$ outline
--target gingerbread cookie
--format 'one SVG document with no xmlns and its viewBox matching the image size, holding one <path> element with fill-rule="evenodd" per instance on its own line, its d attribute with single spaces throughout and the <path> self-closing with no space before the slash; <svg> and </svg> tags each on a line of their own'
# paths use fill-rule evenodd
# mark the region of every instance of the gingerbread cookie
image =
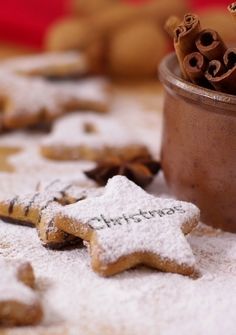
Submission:
<svg viewBox="0 0 236 335">
<path fill-rule="evenodd" d="M 69 111 L 84 110 L 92 110 L 104 113 L 107 109 L 107 85 L 105 81 L 101 79 L 84 79 L 77 82 L 70 83 L 58 82 L 49 82 L 40 78 L 30 78 L 17 75 L 15 73 L 3 70 L 0 70 L 0 102 L 2 109 L 2 123 L 4 128 L 20 128 L 33 125 L 44 122 L 48 122 Z"/>
<path fill-rule="evenodd" d="M 42 143 L 41 148 L 42 155 L 50 159 L 63 160 L 74 160 L 79 159 L 96 160 L 108 156 L 116 155 L 129 157 L 130 156 L 147 153 L 147 149 L 139 139 L 132 131 L 132 129 L 128 128 L 117 119 L 111 116 L 96 115 L 95 113 L 85 113 L 87 114 L 73 115 L 69 115 L 58 120 L 54 126 L 52 134 L 45 138 Z"/>
<path fill-rule="evenodd" d="M 0 63 L 0 67 L 14 73 L 26 76 L 30 76 L 51 77 L 55 78 L 74 77 L 80 77 L 85 75 L 89 72 L 89 68 L 87 59 L 82 53 L 70 51 L 71 52 L 57 52 L 45 53 L 38 55 L 27 56 L 14 58 Z"/>
<path fill-rule="evenodd" d="M 104 193 L 99 197 L 87 199 L 62 209 L 57 215 L 55 220 L 57 227 L 68 233 L 81 238 L 89 242 L 92 266 L 93 270 L 104 276 L 110 276 L 140 264 L 144 264 L 163 271 L 191 275 L 195 274 L 195 259 L 191 249 L 184 235 L 189 233 L 199 222 L 199 209 L 194 205 L 190 203 L 168 199 L 157 198 L 149 194 L 123 176 L 116 176 L 109 180 Z"/>
<path fill-rule="evenodd" d="M 14 326 L 33 325 L 38 323 L 41 321 L 43 314 L 42 308 L 36 294 L 33 290 L 35 279 L 33 269 L 30 263 L 13 260 L 8 261 L 0 257 L 0 274 L 1 272 L 0 281 L 0 325 L 5 326 Z"/>
<path fill-rule="evenodd" d="M 87 190 L 59 180 L 53 180 L 51 183 L 34 193 L 21 196 L 16 196 L 7 200 L 0 201 L 0 217 L 7 221 L 35 226 L 37 229 L 39 237 L 44 246 L 52 248 L 59 248 L 72 243 L 78 243 L 80 239 L 76 237 L 63 232 L 56 227 L 54 221 L 55 213 L 60 210 L 64 206 L 79 201 L 88 197 L 98 195 L 101 189 L 93 189 Z"/>
<path fill-rule="evenodd" d="M 142 19 L 127 23 L 113 34 L 112 39 L 110 40 L 107 65 L 109 74 L 116 77 L 141 78 L 155 78 L 157 65 L 166 53 L 166 38 L 161 28 L 158 27 L 155 20 L 150 20 Z"/>
</svg>

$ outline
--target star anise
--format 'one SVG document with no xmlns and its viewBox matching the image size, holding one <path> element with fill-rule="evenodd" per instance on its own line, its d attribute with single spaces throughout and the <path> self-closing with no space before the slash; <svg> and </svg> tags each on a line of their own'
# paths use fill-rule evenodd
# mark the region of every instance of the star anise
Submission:
<svg viewBox="0 0 236 335">
<path fill-rule="evenodd" d="M 152 181 L 155 175 L 157 174 L 161 167 L 160 163 L 156 160 L 149 154 L 140 155 L 130 158 L 132 159 L 123 158 L 118 156 L 114 156 L 101 160 L 97 161 L 96 167 L 88 171 L 84 172 L 87 177 L 96 181 L 98 184 L 103 186 L 107 183 L 108 179 L 116 175 L 121 175 L 125 176 L 132 181 L 143 188 L 149 185 Z"/>
</svg>

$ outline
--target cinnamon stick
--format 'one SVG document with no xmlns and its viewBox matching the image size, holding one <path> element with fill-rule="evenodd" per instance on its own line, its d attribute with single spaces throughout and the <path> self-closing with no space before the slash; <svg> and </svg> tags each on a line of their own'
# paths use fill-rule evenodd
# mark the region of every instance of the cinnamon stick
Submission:
<svg viewBox="0 0 236 335">
<path fill-rule="evenodd" d="M 207 80 L 211 80 L 212 77 L 215 77 L 220 76 L 226 72 L 227 70 L 223 63 L 221 61 L 217 60 L 213 60 L 209 62 L 208 67 L 206 71 L 205 75 L 207 79 Z"/>
<path fill-rule="evenodd" d="M 214 77 L 208 76 L 207 78 L 211 84 L 217 91 L 219 91 L 230 94 L 236 94 L 236 84 L 235 86 L 236 79 L 236 66 L 232 69 L 227 71 L 227 72 L 220 76 Z"/>
<path fill-rule="evenodd" d="M 184 58 L 183 65 L 184 69 L 188 76 L 191 81 L 192 82 L 201 86 L 209 87 L 209 83 L 204 75 L 208 65 L 208 63 L 206 59 L 202 54 L 198 52 L 194 52 L 194 53 L 189 54 Z"/>
<path fill-rule="evenodd" d="M 236 48 L 229 48 L 225 53 L 223 58 L 225 66 L 228 68 L 226 69 L 231 69 L 236 66 Z M 236 83 L 235 84 L 236 86 Z"/>
<path fill-rule="evenodd" d="M 236 49 L 228 49 L 225 54 L 223 58 L 224 58 L 224 62 L 226 67 L 226 71 L 221 74 L 222 69 L 218 63 L 218 68 L 214 70 L 208 68 L 207 72 L 206 73 L 206 77 L 208 80 L 216 90 L 226 93 L 231 94 L 236 94 L 236 84 L 235 86 L 236 80 Z"/>
<path fill-rule="evenodd" d="M 235 21 L 236 24 L 236 2 L 233 3 L 228 6 L 228 9 Z"/>
<path fill-rule="evenodd" d="M 165 23 L 164 28 L 165 30 L 171 38 L 174 38 L 174 32 L 177 27 L 181 24 L 181 21 L 179 17 L 175 16 L 170 16 L 172 17 L 169 17 L 167 21 Z"/>
<path fill-rule="evenodd" d="M 187 74 L 183 65 L 184 58 L 189 54 L 195 51 L 196 50 L 195 41 L 197 37 L 201 30 L 200 22 L 198 16 L 197 16 L 193 14 L 186 14 L 182 23 L 175 29 L 174 34 L 174 45 L 180 68 L 184 78 L 189 80 L 188 74 Z"/>
<path fill-rule="evenodd" d="M 208 60 L 222 60 L 224 54 L 226 50 L 226 47 L 223 41 L 217 32 L 211 29 L 204 29 L 199 35 L 197 39 L 196 40 L 196 46 L 200 53 L 204 55 Z"/>
</svg>

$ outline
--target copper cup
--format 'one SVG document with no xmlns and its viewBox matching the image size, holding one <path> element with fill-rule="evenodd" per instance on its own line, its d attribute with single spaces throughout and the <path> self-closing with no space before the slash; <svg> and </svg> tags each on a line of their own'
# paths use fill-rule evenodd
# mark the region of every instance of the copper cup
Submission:
<svg viewBox="0 0 236 335">
<path fill-rule="evenodd" d="M 159 75 L 165 89 L 165 95 L 162 142 L 162 165 L 167 183 L 177 198 L 195 203 L 201 209 L 202 221 L 207 224 L 232 232 L 236 232 L 236 96 L 226 94 L 203 88 L 185 81 L 181 77 L 177 59 L 173 53 L 164 58 L 159 68 Z"/>
</svg>

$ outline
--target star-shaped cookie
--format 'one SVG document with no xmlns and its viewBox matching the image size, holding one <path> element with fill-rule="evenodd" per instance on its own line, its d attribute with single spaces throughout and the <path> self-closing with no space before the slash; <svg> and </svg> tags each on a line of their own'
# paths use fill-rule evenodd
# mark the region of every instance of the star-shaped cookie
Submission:
<svg viewBox="0 0 236 335">
<path fill-rule="evenodd" d="M 139 155 L 143 155 L 148 153 L 148 149 L 130 127 L 123 123 L 116 117 L 109 115 L 99 115 L 91 112 L 89 113 L 73 114 L 65 116 L 56 121 L 51 134 L 50 134 L 42 141 L 41 148 L 42 155 L 49 159 L 62 160 L 74 160 L 78 159 L 93 160 L 101 159 L 115 155 L 119 156 L 132 157 Z"/>
<path fill-rule="evenodd" d="M 60 181 L 59 179 L 55 179 L 41 190 L 33 193 L 15 197 L 5 200 L 0 201 L 0 218 L 10 222 L 27 224 L 36 227 L 40 239 L 44 246 L 52 248 L 60 248 L 70 244 L 80 242 L 79 238 L 73 235 L 69 235 L 55 226 L 54 218 L 57 211 L 61 209 L 64 206 L 79 201 L 88 197 L 89 196 L 95 196 L 101 192 L 101 189 L 87 189 L 65 182 Z"/>
<path fill-rule="evenodd" d="M 89 242 L 92 266 L 95 271 L 104 276 L 110 276 L 140 264 L 144 264 L 163 271 L 172 272 L 188 275 L 195 274 L 195 260 L 191 249 L 184 235 L 189 233 L 198 223 L 200 214 L 199 209 L 193 204 L 176 200 L 159 198 L 152 196 L 123 176 L 116 176 L 109 180 L 102 195 L 95 198 L 86 199 L 74 204 L 69 205 L 58 212 L 55 219 L 56 226 L 68 233 L 79 237 Z"/>
<path fill-rule="evenodd" d="M 106 112 L 108 104 L 107 83 L 102 79 L 82 79 L 76 82 L 49 82 L 42 78 L 34 77 L 24 77 L 0 68 L 0 102 L 2 109 L 1 123 L 3 128 L 9 129 L 13 129 L 36 125 L 45 122 L 49 122 L 70 111 L 87 110 L 93 110 L 99 112 Z"/>
</svg>

